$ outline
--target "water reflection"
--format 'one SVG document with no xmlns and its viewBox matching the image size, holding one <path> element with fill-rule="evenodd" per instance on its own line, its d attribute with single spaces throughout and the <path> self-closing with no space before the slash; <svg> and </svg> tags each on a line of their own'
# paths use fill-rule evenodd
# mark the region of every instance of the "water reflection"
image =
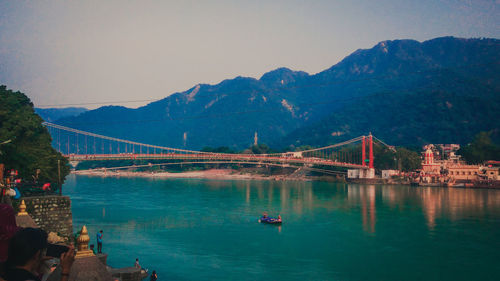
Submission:
<svg viewBox="0 0 500 281">
<path fill-rule="evenodd" d="M 246 190 L 246 202 L 247 204 L 250 203 L 250 186 L 249 182 L 247 182 L 245 190 Z"/>
<path fill-rule="evenodd" d="M 430 231 L 434 231 L 441 220 L 454 221 L 468 219 L 493 217 L 497 220 L 500 216 L 500 190 L 423 187 L 368 185 L 310 182 L 236 181 L 208 181 L 191 179 L 177 182 L 164 182 L 179 187 L 173 188 L 155 189 L 150 198 L 145 197 L 141 199 L 152 203 L 139 207 L 150 213 L 149 217 L 138 218 L 148 222 L 133 222 L 126 224 L 126 228 L 135 227 L 148 228 L 157 226 L 162 228 L 193 227 L 209 223 L 239 223 L 243 220 L 255 219 L 265 211 L 274 216 L 281 214 L 287 220 L 292 216 L 298 220 L 317 215 L 318 210 L 333 214 L 340 212 L 356 217 L 362 230 L 367 233 L 375 234 L 382 218 L 387 219 L 412 215 L 417 212 L 424 221 Z M 111 220 L 122 215 L 123 209 L 116 210 L 102 205 L 102 214 L 96 214 L 104 220 Z M 117 190 L 113 190 L 113 186 L 108 184 L 107 187 L 111 193 L 121 192 L 124 185 L 117 183 Z M 106 184 L 109 179 L 90 179 L 92 185 Z M 99 197 L 94 195 L 94 201 L 85 200 L 89 204 L 99 204 Z M 171 213 L 163 210 L 170 205 L 175 206 Z M 122 199 L 122 204 L 133 204 L 134 200 L 127 202 Z M 108 197 L 103 196 L 103 202 L 107 202 Z M 245 204 L 237 204 L 238 198 L 241 202 Z M 173 202 L 182 199 L 181 203 Z M 333 219 L 330 215 L 327 219 Z"/>
<path fill-rule="evenodd" d="M 498 214 L 500 210 L 500 191 L 494 190 L 479 190 L 465 189 L 443 188 L 423 188 L 416 191 L 419 197 L 426 216 L 428 225 L 431 230 L 436 226 L 436 220 L 443 218 L 448 218 L 452 221 L 477 217 L 486 217 L 493 214 Z"/>
<path fill-rule="evenodd" d="M 80 177 L 77 182 L 73 176 L 65 185 L 64 190 L 71 196 L 74 226 L 86 224 L 91 233 L 104 229 L 112 267 L 130 266 L 130 253 L 135 253 L 147 264 L 154 264 L 157 271 L 182 276 L 181 280 L 306 280 L 378 280 L 385 275 L 387 280 L 416 280 L 447 276 L 449 280 L 485 280 L 493 270 L 498 257 L 500 225 L 500 191 L 349 184 L 316 182 L 302 182 L 187 180 L 107 179 Z M 273 216 L 281 214 L 284 220 L 283 226 L 263 225 L 256 221 L 264 210 Z M 415 268 L 426 269 L 421 275 L 415 276 Z M 386 264 L 391 264 L 391 276 L 387 275 Z M 363 264 L 366 270 L 359 270 L 359 264 Z"/>
<path fill-rule="evenodd" d="M 392 214 L 402 215 L 409 209 L 417 208 L 425 219 L 428 229 L 432 231 L 436 227 L 437 221 L 444 218 L 453 221 L 475 217 L 482 217 L 500 213 L 500 191 L 496 190 L 423 187 L 366 185 L 348 184 L 323 184 L 318 188 L 318 183 L 288 182 L 264 182 L 251 183 L 247 181 L 234 184 L 237 190 L 244 190 L 246 204 L 252 204 L 263 203 L 271 209 L 274 202 L 278 201 L 279 208 L 274 207 L 276 212 L 291 213 L 299 217 L 316 209 L 325 209 L 329 211 L 338 210 L 359 210 L 363 230 L 368 233 L 376 233 L 377 212 L 378 208 L 388 208 Z"/>
<path fill-rule="evenodd" d="M 429 231 L 436 227 L 436 221 L 440 219 L 447 219 L 451 221 L 457 221 L 462 219 L 475 218 L 481 218 L 493 215 L 499 215 L 500 211 L 500 191 L 496 190 L 444 188 L 435 188 L 431 187 L 421 188 L 416 188 L 404 186 L 399 186 L 349 185 L 347 199 L 351 207 L 359 205 L 361 210 L 363 229 L 368 232 L 375 233 L 376 216 L 377 204 L 388 207 L 394 212 L 401 214 L 405 208 L 409 208 L 418 207 L 425 217 Z"/>
<path fill-rule="evenodd" d="M 375 206 L 376 208 L 376 189 L 375 185 L 348 185 L 347 199 L 347 203 L 349 208 L 353 208 L 360 207 L 361 211 L 363 230 L 370 233 L 375 233 L 376 213 Z"/>
</svg>

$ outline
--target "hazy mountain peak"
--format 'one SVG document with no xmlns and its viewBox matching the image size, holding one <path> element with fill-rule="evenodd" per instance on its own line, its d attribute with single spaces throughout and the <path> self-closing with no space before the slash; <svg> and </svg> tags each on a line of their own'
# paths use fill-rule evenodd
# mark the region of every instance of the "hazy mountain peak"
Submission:
<svg viewBox="0 0 500 281">
<path fill-rule="evenodd" d="M 48 122 L 53 122 L 61 118 L 76 116 L 84 112 L 88 111 L 88 109 L 80 107 L 69 107 L 65 108 L 35 108 L 35 112 L 44 120 Z"/>
<path fill-rule="evenodd" d="M 387 40 L 379 42 L 371 48 L 367 49 L 359 49 L 343 59 L 341 62 L 318 74 L 319 77 L 330 79 L 342 79 L 352 75 L 369 75 L 375 73 L 384 73 L 394 75 L 412 72 L 416 69 L 434 69 L 437 67 L 449 67 L 464 66 L 474 63 L 491 63 L 491 58 L 497 58 L 492 61 L 500 61 L 500 55 L 496 53 L 500 41 L 497 39 L 469 39 L 450 37 L 441 37 L 421 42 L 410 39 Z"/>
<path fill-rule="evenodd" d="M 284 67 L 281 67 L 274 70 L 268 72 L 262 75 L 262 76 L 259 80 L 264 83 L 267 84 L 279 84 L 283 85 L 297 81 L 299 79 L 309 76 L 309 74 L 303 71 L 294 71 L 288 68 Z"/>
<path fill-rule="evenodd" d="M 187 95 L 187 102 L 190 102 L 194 100 L 195 95 L 199 92 L 200 88 L 200 85 L 199 84 L 195 86 Z"/>
<path fill-rule="evenodd" d="M 352 137 L 371 131 L 392 140 L 392 144 L 418 142 L 415 137 L 450 140 L 460 131 L 461 138 L 458 142 L 467 140 L 479 130 L 496 129 L 498 103 L 491 97 L 498 97 L 500 65 L 500 41 L 496 39 L 459 39 L 448 37 L 421 42 L 410 40 L 393 40 L 381 41 L 369 49 L 358 50 L 327 70 L 314 75 L 285 68 L 279 68 L 266 73 L 259 79 L 240 76 L 222 81 L 215 85 L 194 85 L 191 89 L 171 95 L 166 98 L 135 110 L 121 107 L 105 107 L 61 120 L 61 124 L 111 136 L 176 147 L 200 148 L 204 146 L 217 146 L 226 145 L 235 148 L 245 148 L 257 130 L 263 143 L 276 143 L 281 146 L 299 141 L 304 144 L 322 144 L 338 140 L 329 138 L 333 132 L 346 132 L 342 137 Z M 425 107 L 419 99 L 421 94 L 432 101 Z M 438 114 L 424 122 L 420 122 L 422 117 Z M 435 136 L 439 130 L 452 137 Z M 381 94 L 385 97 L 378 99 L 364 99 Z M 406 95 L 416 98 L 407 104 Z M 483 119 L 471 118 L 480 112 Z M 456 97 L 455 93 L 465 96 L 471 100 Z M 187 143 L 183 137 L 186 131 L 188 136 Z M 452 114 L 454 119 L 441 114 Z M 290 133 L 302 127 L 295 135 Z M 453 120 L 444 124 L 441 120 Z M 482 120 L 473 124 L 470 120 Z M 404 123 L 401 116 L 408 117 Z M 447 102 L 454 105 L 450 109 Z M 280 139 L 289 134 L 288 138 Z"/>
</svg>

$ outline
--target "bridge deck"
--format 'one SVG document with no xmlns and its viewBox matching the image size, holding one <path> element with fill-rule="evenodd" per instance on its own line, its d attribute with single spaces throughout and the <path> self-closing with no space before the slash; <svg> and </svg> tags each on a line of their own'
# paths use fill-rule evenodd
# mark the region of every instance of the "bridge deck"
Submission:
<svg viewBox="0 0 500 281">
<path fill-rule="evenodd" d="M 332 166 L 350 168 L 366 169 L 369 167 L 358 164 L 339 162 L 327 159 L 309 157 L 301 158 L 288 157 L 270 156 L 261 156 L 253 154 L 178 154 L 174 153 L 160 154 L 142 154 L 124 153 L 122 154 L 75 154 L 65 155 L 71 162 L 90 161 L 121 160 L 187 160 L 204 161 L 208 160 L 213 161 L 239 162 L 242 161 L 260 163 L 283 163 L 306 164 Z"/>
</svg>

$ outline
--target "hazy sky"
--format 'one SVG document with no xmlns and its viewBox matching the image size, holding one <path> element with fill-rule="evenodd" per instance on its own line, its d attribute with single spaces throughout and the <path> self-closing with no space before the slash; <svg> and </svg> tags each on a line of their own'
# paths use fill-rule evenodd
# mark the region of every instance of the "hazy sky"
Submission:
<svg viewBox="0 0 500 281">
<path fill-rule="evenodd" d="M 380 41 L 391 39 L 416 39 L 420 41 L 443 36 L 500 38 L 500 0 L 381 0 L 279 1 L 268 0 L 228 1 L 44 1 L 0 1 L 0 83 L 11 89 L 25 92 L 39 106 L 87 103 L 99 103 L 162 98 L 178 91 L 184 91 L 199 83 L 215 84 L 222 80 L 239 76 L 260 77 L 263 73 L 282 66 L 313 73 L 325 70 L 358 48 L 370 48 Z M 133 108 L 146 103 L 140 102 L 122 104 Z M 102 105 L 81 105 L 92 109 Z"/>
</svg>

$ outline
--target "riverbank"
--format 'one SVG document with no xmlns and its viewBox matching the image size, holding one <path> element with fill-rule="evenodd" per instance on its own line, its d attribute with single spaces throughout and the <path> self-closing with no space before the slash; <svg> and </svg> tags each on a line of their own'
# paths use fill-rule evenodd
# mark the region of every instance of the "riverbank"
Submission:
<svg viewBox="0 0 500 281">
<path fill-rule="evenodd" d="M 283 176 L 267 176 L 256 174 L 242 173 L 238 171 L 230 169 L 210 169 L 208 170 L 172 173 L 170 172 L 143 172 L 121 171 L 86 170 L 84 171 L 72 171 L 71 174 L 103 177 L 133 177 L 156 178 L 191 178 L 212 179 L 235 180 L 264 180 L 262 179 L 271 180 L 279 180 L 283 178 Z"/>
</svg>

